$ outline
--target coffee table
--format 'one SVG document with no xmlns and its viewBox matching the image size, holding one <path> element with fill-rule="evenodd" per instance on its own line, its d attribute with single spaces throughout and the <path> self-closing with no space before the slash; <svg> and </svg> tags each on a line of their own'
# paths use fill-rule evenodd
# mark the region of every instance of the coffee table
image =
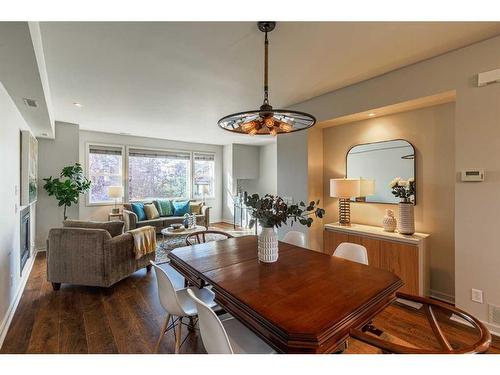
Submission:
<svg viewBox="0 0 500 375">
<path fill-rule="evenodd" d="M 203 226 L 196 225 L 196 226 L 188 228 L 188 229 L 183 228 L 183 230 L 176 231 L 172 231 L 167 228 L 165 228 L 161 230 L 161 234 L 163 235 L 163 239 L 165 240 L 165 237 L 186 236 L 190 234 L 199 231 L 203 231 L 207 229 Z"/>
</svg>

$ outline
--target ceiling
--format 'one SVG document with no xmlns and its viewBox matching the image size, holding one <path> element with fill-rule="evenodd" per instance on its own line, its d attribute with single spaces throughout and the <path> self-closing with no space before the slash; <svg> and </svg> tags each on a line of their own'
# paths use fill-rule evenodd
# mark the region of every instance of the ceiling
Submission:
<svg viewBox="0 0 500 375">
<path fill-rule="evenodd" d="M 217 127 L 217 119 L 229 113 L 258 108 L 262 102 L 263 34 L 257 30 L 256 24 L 247 22 L 147 23 L 41 22 L 40 28 L 55 120 L 80 124 L 82 129 L 214 144 L 273 142 L 270 137 L 252 137 L 225 132 Z M 286 107 L 322 94 L 499 34 L 500 23 L 459 23 L 313 22 L 282 22 L 270 35 L 270 100 L 274 107 Z M 83 107 L 75 107 L 74 102 L 82 103 Z"/>
</svg>

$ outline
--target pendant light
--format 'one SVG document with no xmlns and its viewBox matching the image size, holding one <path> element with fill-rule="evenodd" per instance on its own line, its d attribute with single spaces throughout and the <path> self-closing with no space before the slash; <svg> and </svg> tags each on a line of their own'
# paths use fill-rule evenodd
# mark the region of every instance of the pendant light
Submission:
<svg viewBox="0 0 500 375">
<path fill-rule="evenodd" d="M 268 33 L 275 29 L 276 22 L 266 21 L 257 23 L 258 29 L 265 34 L 264 45 L 264 98 L 263 103 L 258 110 L 253 110 L 231 114 L 219 119 L 218 124 L 222 129 L 236 133 L 252 135 L 270 135 L 275 136 L 279 134 L 288 133 L 307 129 L 311 127 L 316 123 L 316 119 L 311 115 L 307 113 L 283 109 L 273 109 L 269 102 L 268 73 L 268 48 L 269 44 L 268 37 Z"/>
</svg>

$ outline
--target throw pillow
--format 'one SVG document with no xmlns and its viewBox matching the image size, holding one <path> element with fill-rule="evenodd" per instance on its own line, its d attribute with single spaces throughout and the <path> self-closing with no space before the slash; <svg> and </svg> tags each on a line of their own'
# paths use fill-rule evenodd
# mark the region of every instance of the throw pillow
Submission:
<svg viewBox="0 0 500 375">
<path fill-rule="evenodd" d="M 144 209 L 147 219 L 150 220 L 158 218 L 160 216 L 156 207 L 153 203 L 149 204 L 146 204 L 144 205 Z"/>
<path fill-rule="evenodd" d="M 189 200 L 185 201 L 175 201 L 171 203 L 173 203 L 174 211 L 174 216 L 183 216 L 187 213 L 189 213 Z"/>
<path fill-rule="evenodd" d="M 144 209 L 144 204 L 142 203 L 131 203 L 131 207 L 133 212 L 137 215 L 138 219 L 138 221 L 141 221 L 146 220 L 146 215 Z"/>
<path fill-rule="evenodd" d="M 201 214 L 201 210 L 203 205 L 203 202 L 190 202 L 189 208 L 191 214 L 199 215 Z"/>
<path fill-rule="evenodd" d="M 160 216 L 165 217 L 174 215 L 173 214 L 173 207 L 171 201 L 167 199 L 159 199 L 154 201 L 160 215 Z"/>
</svg>

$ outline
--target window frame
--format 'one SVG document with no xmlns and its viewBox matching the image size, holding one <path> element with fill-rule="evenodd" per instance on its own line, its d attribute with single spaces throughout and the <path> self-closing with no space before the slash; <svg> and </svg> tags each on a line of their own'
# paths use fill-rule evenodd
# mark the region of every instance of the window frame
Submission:
<svg viewBox="0 0 500 375">
<path fill-rule="evenodd" d="M 191 200 L 193 192 L 192 191 L 192 187 L 193 153 L 192 151 L 179 149 L 158 148 L 154 148 L 141 146 L 127 145 L 126 147 L 127 161 L 126 168 L 127 172 L 126 185 L 126 198 L 126 202 L 140 202 L 148 199 L 130 199 L 129 194 L 129 164 L 130 150 L 140 150 L 163 153 L 182 153 L 189 154 L 189 162 L 188 167 L 189 169 L 188 174 L 188 179 L 192 180 L 188 182 L 187 186 L 188 190 L 188 194 L 187 197 L 171 197 L 166 199 L 177 200 Z"/>
<path fill-rule="evenodd" d="M 215 199 L 216 181 L 215 175 L 216 175 L 215 171 L 216 163 L 216 153 L 214 152 L 196 151 L 192 151 L 191 154 L 191 163 L 192 167 L 191 168 L 192 172 L 191 177 L 191 199 Z M 213 157 L 214 168 L 213 185 L 213 194 L 209 195 L 201 196 L 195 196 L 194 191 L 195 193 L 195 186 L 194 172 L 195 154 L 199 154 L 212 155 Z"/>
<path fill-rule="evenodd" d="M 127 188 L 125 185 L 125 179 L 126 147 L 121 144 L 115 144 L 92 142 L 86 142 L 85 149 L 85 173 L 86 177 L 90 180 L 90 167 L 89 163 L 90 155 L 90 150 L 92 146 L 105 147 L 120 149 L 121 151 L 122 162 L 121 169 L 121 181 L 124 188 L 124 196 L 120 202 L 116 201 L 119 205 L 125 203 L 125 193 Z M 90 202 L 90 190 L 85 194 L 87 199 L 85 199 L 87 207 L 98 206 L 113 206 L 116 202 L 113 200 L 102 202 Z"/>
</svg>

